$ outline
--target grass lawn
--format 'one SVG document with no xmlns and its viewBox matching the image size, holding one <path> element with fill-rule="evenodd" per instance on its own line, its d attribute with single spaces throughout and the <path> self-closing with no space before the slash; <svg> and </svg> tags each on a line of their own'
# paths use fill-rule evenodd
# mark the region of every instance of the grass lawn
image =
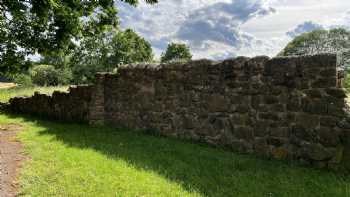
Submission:
<svg viewBox="0 0 350 197">
<path fill-rule="evenodd" d="M 350 196 L 350 177 L 345 177 L 328 172 L 298 166 L 281 162 L 257 159 L 253 156 L 241 155 L 214 148 L 173 139 L 154 137 L 131 131 L 121 130 L 104 127 L 92 128 L 86 125 L 59 123 L 29 118 L 17 117 L 1 114 L 0 123 L 18 123 L 24 125 L 25 129 L 18 135 L 19 139 L 25 146 L 25 152 L 32 158 L 24 164 L 20 178 L 20 183 L 23 187 L 21 192 L 25 196 L 148 196 L 231 196 L 282 197 L 286 196 L 297 197 L 303 196 L 308 197 L 312 196 L 339 197 Z"/>
<path fill-rule="evenodd" d="M 38 91 L 42 93 L 49 94 L 53 94 L 51 93 L 55 90 L 66 91 L 68 90 L 68 86 L 57 86 L 53 87 L 32 87 L 24 88 L 18 87 L 6 89 L 0 89 L 0 102 L 8 102 L 11 97 L 18 96 L 29 96 L 33 95 L 35 91 Z"/>
<path fill-rule="evenodd" d="M 107 197 L 111 196 L 122 197 L 160 196 L 171 197 L 197 196 L 248 197 L 310 197 L 314 196 L 335 197 L 350 197 L 350 177 L 337 175 L 330 172 L 301 167 L 297 165 L 283 162 L 263 160 L 250 155 L 241 155 L 210 147 L 178 140 L 151 136 L 132 131 L 102 127 L 93 128 L 86 125 L 53 122 L 29 117 L 14 116 L 1 113 L 0 118 L 0 124 L 18 123 L 24 126 L 24 130 L 19 134 L 18 139 L 23 143 L 25 153 L 29 155 L 31 159 L 26 161 L 20 176 L 21 192 L 23 196 L 45 197 L 50 196 L 60 196 Z M 35 89 L 12 90 L 0 90 L 1 101 L 7 101 L 10 96 L 21 94 L 31 95 Z M 51 92 L 53 88 L 45 88 L 45 92 Z"/>
</svg>

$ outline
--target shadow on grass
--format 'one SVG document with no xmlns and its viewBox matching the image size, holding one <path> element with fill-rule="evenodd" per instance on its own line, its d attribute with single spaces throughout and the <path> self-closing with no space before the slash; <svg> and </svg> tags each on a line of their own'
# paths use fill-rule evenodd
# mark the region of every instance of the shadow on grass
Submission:
<svg viewBox="0 0 350 197">
<path fill-rule="evenodd" d="M 205 196 L 348 196 L 350 177 L 340 176 L 329 172 L 316 170 L 282 162 L 258 159 L 253 156 L 241 155 L 195 143 L 183 142 L 179 140 L 146 135 L 138 132 L 104 127 L 92 128 L 87 125 L 60 123 L 26 117 L 26 121 L 35 121 L 37 125 L 45 128 L 39 135 L 54 135 L 56 139 L 63 142 L 69 146 L 85 149 L 92 149 L 108 156 L 113 159 L 121 159 L 128 162 L 137 168 L 145 170 L 153 171 L 169 180 L 180 183 L 186 190 L 190 191 L 194 190 Z"/>
</svg>

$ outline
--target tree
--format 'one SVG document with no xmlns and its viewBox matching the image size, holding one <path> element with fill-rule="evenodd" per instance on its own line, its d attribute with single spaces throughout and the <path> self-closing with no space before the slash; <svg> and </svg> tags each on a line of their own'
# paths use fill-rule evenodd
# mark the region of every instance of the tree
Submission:
<svg viewBox="0 0 350 197">
<path fill-rule="evenodd" d="M 30 69 L 30 77 L 33 83 L 40 86 L 48 86 L 65 85 L 70 79 L 70 74 L 58 69 L 51 65 L 37 65 Z"/>
<path fill-rule="evenodd" d="M 341 28 L 326 30 L 317 30 L 307 33 L 305 33 L 295 38 L 277 55 L 280 56 L 303 55 L 310 55 L 322 53 L 335 53 L 340 55 L 340 60 L 339 64 L 343 66 L 350 63 L 350 32 L 346 30 Z"/>
<path fill-rule="evenodd" d="M 187 61 L 192 59 L 192 56 L 189 48 L 186 44 L 170 43 L 167 48 L 165 53 L 162 53 L 161 57 L 161 61 L 162 63 L 167 62 L 182 60 Z"/>
<path fill-rule="evenodd" d="M 89 36 L 84 37 L 81 42 L 79 47 L 73 53 L 70 64 L 73 72 L 73 77 L 76 83 L 89 83 L 93 79 L 96 72 L 111 72 L 121 64 L 125 64 L 137 62 L 147 62 L 153 60 L 153 55 L 150 43 L 145 40 L 129 29 L 123 31 L 119 31 L 113 28 L 112 28 L 107 31 Z"/>
<path fill-rule="evenodd" d="M 22 69 L 23 69 L 24 65 L 29 66 L 29 63 L 25 61 L 25 56 L 26 54 L 22 51 L 18 51 L 15 43 L 11 36 L 10 32 L 6 30 L 8 25 L 5 21 L 5 16 L 0 14 L 0 75 L 12 74 L 18 72 Z"/>
<path fill-rule="evenodd" d="M 19 0 L 0 0 L 0 65 L 3 69 L 6 65 L 18 64 L 23 63 L 25 55 L 38 53 L 43 54 L 74 48 L 74 40 L 77 41 L 87 32 L 83 24 L 89 16 L 95 19 L 96 23 L 93 27 L 94 31 L 103 31 L 106 25 L 116 27 L 118 26 L 118 19 L 116 15 L 117 11 L 114 5 L 117 0 L 93 0 L 89 1 L 85 0 L 33 0 L 29 1 Z M 132 5 L 136 6 L 139 0 L 120 0 Z M 159 0 L 144 0 L 148 3 L 155 3 Z"/>
</svg>

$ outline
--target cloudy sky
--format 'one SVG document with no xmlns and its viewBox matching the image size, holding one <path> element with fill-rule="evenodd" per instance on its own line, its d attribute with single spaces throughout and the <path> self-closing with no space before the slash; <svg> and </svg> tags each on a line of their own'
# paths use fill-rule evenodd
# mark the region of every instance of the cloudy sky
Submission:
<svg viewBox="0 0 350 197">
<path fill-rule="evenodd" d="M 169 42 L 177 42 L 188 43 L 195 58 L 222 59 L 237 56 L 250 56 L 263 55 L 274 56 L 294 37 L 304 32 L 320 28 L 343 27 L 350 28 L 350 0 L 161 0 L 157 5 L 149 5 L 142 2 L 135 8 L 121 2 L 117 3 L 122 28 L 130 28 L 136 31 L 151 43 L 158 58 Z"/>
</svg>

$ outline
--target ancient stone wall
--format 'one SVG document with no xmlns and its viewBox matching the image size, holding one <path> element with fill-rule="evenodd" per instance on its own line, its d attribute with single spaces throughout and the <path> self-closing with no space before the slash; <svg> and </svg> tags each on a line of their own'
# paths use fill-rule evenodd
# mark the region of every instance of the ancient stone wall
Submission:
<svg viewBox="0 0 350 197">
<path fill-rule="evenodd" d="M 345 99 L 345 92 L 341 87 L 341 81 L 337 66 L 337 59 L 335 55 L 317 55 L 315 56 L 273 58 L 261 57 L 249 58 L 241 57 L 220 62 L 216 62 L 205 60 L 195 61 L 183 64 L 155 65 L 135 65 L 125 66 L 118 69 L 118 74 L 101 73 L 96 76 L 96 82 L 93 86 L 73 88 L 69 93 L 54 93 L 52 97 L 44 95 L 36 94 L 31 98 L 15 98 L 11 100 L 10 105 L 13 110 L 19 112 L 36 114 L 62 120 L 73 120 L 88 121 L 92 124 L 97 125 L 105 124 L 117 127 L 122 127 L 134 129 L 148 129 L 163 135 L 203 142 L 217 146 L 224 147 L 243 153 L 253 153 L 266 158 L 297 160 L 320 167 L 339 168 L 347 161 L 350 161 L 349 124 L 347 118 Z"/>
<path fill-rule="evenodd" d="M 150 129 L 158 132 L 163 135 L 205 142 L 213 145 L 227 147 L 243 153 L 254 153 L 270 158 L 298 160 L 322 167 L 336 167 L 342 161 L 344 129 L 338 126 L 345 116 L 345 92 L 339 87 L 340 81 L 337 75 L 336 56 L 330 55 L 319 55 L 317 56 L 282 58 L 270 59 L 266 57 L 247 58 L 241 57 L 217 63 L 205 60 L 191 62 L 184 64 L 163 65 L 159 66 L 145 65 L 128 66 L 119 69 L 117 74 L 102 74 L 98 76 L 98 82 L 104 90 L 104 99 L 97 107 L 104 106 L 103 115 L 98 115 L 106 124 L 118 127 L 123 127 L 135 129 Z"/>
<path fill-rule="evenodd" d="M 52 119 L 65 121 L 84 122 L 88 122 L 89 104 L 91 101 L 91 93 L 92 87 L 88 86 L 71 86 L 68 92 L 64 92 L 56 91 L 52 95 L 41 94 L 37 92 L 31 97 L 19 97 L 11 98 L 9 102 L 9 110 L 13 112 L 20 113 L 30 114 Z"/>
</svg>

